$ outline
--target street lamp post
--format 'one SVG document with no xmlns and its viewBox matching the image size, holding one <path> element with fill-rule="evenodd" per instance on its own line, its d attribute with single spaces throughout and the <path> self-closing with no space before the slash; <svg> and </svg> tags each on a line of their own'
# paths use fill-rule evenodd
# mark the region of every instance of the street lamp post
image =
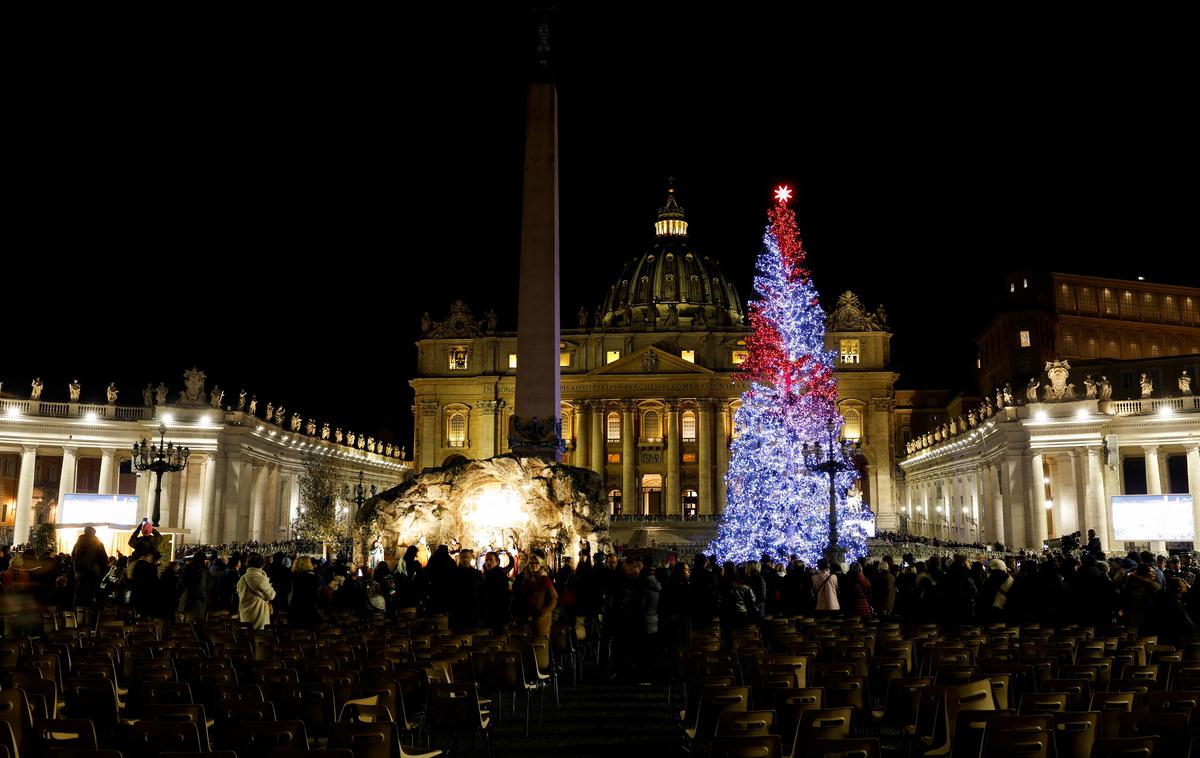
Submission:
<svg viewBox="0 0 1200 758">
<path fill-rule="evenodd" d="M 155 528 L 159 526 L 161 514 L 161 481 L 163 473 L 181 471 L 186 467 L 190 452 L 189 448 L 165 442 L 166 424 L 159 424 L 160 441 L 156 446 L 145 438 L 132 446 L 133 464 L 137 471 L 148 471 L 156 474 L 155 495 L 152 516 L 152 523 Z"/>
<path fill-rule="evenodd" d="M 804 443 L 802 451 L 805 469 L 810 472 L 827 474 L 829 482 L 829 540 L 824 557 L 831 563 L 843 563 L 846 551 L 839 544 L 836 504 L 837 497 L 835 479 L 837 473 L 855 468 L 854 458 L 860 446 L 856 440 L 844 440 L 836 444 L 834 439 L 835 425 L 831 419 L 826 425 L 828 443 L 824 451 L 819 442 L 814 444 Z"/>
</svg>

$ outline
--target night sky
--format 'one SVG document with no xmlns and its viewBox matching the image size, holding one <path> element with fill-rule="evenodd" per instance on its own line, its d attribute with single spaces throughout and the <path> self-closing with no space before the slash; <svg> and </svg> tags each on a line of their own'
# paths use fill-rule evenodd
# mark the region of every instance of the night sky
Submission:
<svg viewBox="0 0 1200 758">
<path fill-rule="evenodd" d="M 455 297 L 500 314 L 500 329 L 515 329 L 525 82 L 532 66 L 533 23 L 525 12 L 457 8 L 387 19 L 309 20 L 301 27 L 257 23 L 186 34 L 49 37 L 8 101 L 8 250 L 2 264 L 6 321 L 0 376 L 6 393 L 25 395 L 34 374 L 46 381 L 45 400 L 66 400 L 66 382 L 78 375 L 87 401 L 100 402 L 109 380 L 135 403 L 147 381 L 182 389 L 182 372 L 195 363 L 232 396 L 242 387 L 290 410 L 411 445 L 411 379 L 420 312 L 442 318 Z M 1002 271 L 1027 267 L 1200 286 L 1193 230 L 1196 204 L 1195 63 L 1184 25 L 1165 18 L 970 19 L 941 17 L 829 21 L 774 11 L 629 11 L 600 5 L 558 12 L 553 39 L 560 103 L 562 305 L 566 327 L 582 303 L 591 313 L 626 261 L 648 248 L 669 175 L 675 176 L 696 251 L 717 259 L 747 297 L 774 184 L 791 184 L 814 279 L 828 306 L 847 288 L 889 311 L 900 386 L 969 389 L 975 337 L 992 311 L 991 294 Z"/>
</svg>

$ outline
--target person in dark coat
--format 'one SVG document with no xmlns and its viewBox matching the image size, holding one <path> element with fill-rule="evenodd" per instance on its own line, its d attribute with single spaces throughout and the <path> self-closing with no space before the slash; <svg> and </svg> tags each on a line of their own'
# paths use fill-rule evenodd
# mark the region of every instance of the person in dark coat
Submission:
<svg viewBox="0 0 1200 758">
<path fill-rule="evenodd" d="M 1168 579 L 1166 589 L 1157 595 L 1157 606 L 1154 620 L 1160 644 L 1171 645 L 1178 645 L 1197 636 L 1198 630 L 1184 604 L 1183 599 L 1189 588 L 1185 580 L 1177 577 Z"/>
<path fill-rule="evenodd" d="M 265 570 L 269 581 L 276 594 L 272 602 L 275 612 L 283 611 L 288 608 L 289 597 L 292 590 L 292 572 L 285 563 L 285 553 L 276 553 L 273 557 L 271 565 Z"/>
<path fill-rule="evenodd" d="M 430 613 L 441 613 L 449 611 L 453 589 L 453 581 L 457 567 L 446 545 L 439 545 L 431 557 L 424 573 L 425 584 L 428 600 L 427 607 Z"/>
<path fill-rule="evenodd" d="M 172 562 L 167 564 L 156 581 L 155 598 L 152 603 L 154 616 L 169 621 L 174 621 L 182 592 L 180 572 L 178 562 Z M 157 557 L 154 564 L 157 569 Z"/>
<path fill-rule="evenodd" d="M 449 619 L 451 627 L 458 631 L 477 628 L 481 617 L 481 604 L 484 576 L 474 565 L 475 557 L 473 550 L 464 549 L 459 552 L 459 563 L 453 576 L 451 601 L 449 611 Z"/>
<path fill-rule="evenodd" d="M 702 553 L 695 556 L 692 574 L 689 580 L 687 603 L 694 629 L 711 628 L 714 617 L 718 615 L 719 605 L 719 584 L 717 576 L 708 568 L 709 564 L 707 559 Z"/>
<path fill-rule="evenodd" d="M 71 555 L 75 570 L 76 590 L 74 605 L 82 609 L 90 609 L 94 607 L 100 583 L 108 571 L 108 557 L 104 546 L 96 536 L 95 527 L 87 526 L 79 537 L 72 551 Z"/>
<path fill-rule="evenodd" d="M 208 561 L 207 554 L 203 552 L 196 552 L 187 562 L 182 574 L 182 589 L 183 593 L 178 611 L 183 612 L 191 612 L 196 622 L 201 623 L 206 619 L 212 582 L 212 578 L 208 570 Z"/>
<path fill-rule="evenodd" d="M 148 618 L 158 616 L 156 603 L 158 598 L 159 580 L 157 567 L 160 556 L 156 553 L 143 553 L 134 563 L 131 574 L 131 601 L 139 616 Z M 170 596 L 170 603 L 173 607 L 176 597 L 173 587 Z"/>
<path fill-rule="evenodd" d="M 507 573 L 512 566 L 511 556 L 506 553 L 498 553 L 490 550 L 485 557 L 482 591 L 483 615 L 487 627 L 497 634 L 502 632 L 511 617 L 511 590 Z M 507 565 L 501 565 L 501 557 L 508 558 Z"/>
<path fill-rule="evenodd" d="M 288 626 L 301 628 L 313 628 L 320 622 L 318 607 L 319 582 L 310 556 L 297 556 L 293 564 L 291 578 L 291 599 L 288 605 Z"/>
</svg>

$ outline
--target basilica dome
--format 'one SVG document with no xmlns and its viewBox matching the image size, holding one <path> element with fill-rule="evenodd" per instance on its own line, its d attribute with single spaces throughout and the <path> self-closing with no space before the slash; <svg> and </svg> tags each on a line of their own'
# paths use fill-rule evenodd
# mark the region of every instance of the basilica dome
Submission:
<svg viewBox="0 0 1200 758">
<path fill-rule="evenodd" d="M 635 327 L 663 330 L 696 330 L 743 325 L 745 313 L 736 289 L 724 276 L 717 262 L 694 252 L 689 244 L 684 210 L 677 204 L 673 187 L 668 190 L 666 205 L 658 211 L 654 245 L 639 257 L 628 262 L 606 296 L 600 310 L 600 324 L 607 327 Z"/>
</svg>

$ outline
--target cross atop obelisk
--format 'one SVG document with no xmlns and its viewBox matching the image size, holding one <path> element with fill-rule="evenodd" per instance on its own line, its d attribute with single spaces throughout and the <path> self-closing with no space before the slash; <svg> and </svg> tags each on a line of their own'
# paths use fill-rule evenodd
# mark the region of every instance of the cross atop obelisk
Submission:
<svg viewBox="0 0 1200 758">
<path fill-rule="evenodd" d="M 565 448 L 561 435 L 560 380 L 560 324 L 558 201 L 557 97 L 551 74 L 549 24 L 544 15 L 538 27 L 537 74 L 528 89 L 523 192 L 522 230 L 518 316 L 517 368 L 514 411 L 509 428 L 509 444 L 515 455 L 548 458 L 558 463 Z"/>
</svg>

